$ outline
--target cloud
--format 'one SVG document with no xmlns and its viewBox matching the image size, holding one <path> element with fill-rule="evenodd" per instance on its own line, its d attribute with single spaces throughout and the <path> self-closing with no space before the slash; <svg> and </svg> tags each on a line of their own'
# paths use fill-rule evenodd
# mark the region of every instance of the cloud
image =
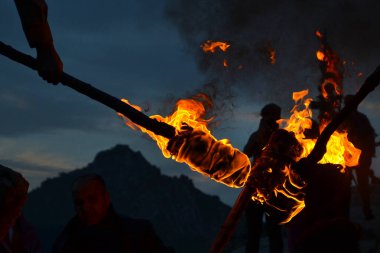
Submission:
<svg viewBox="0 0 380 253">
<path fill-rule="evenodd" d="M 55 45 L 64 63 L 65 71 L 117 97 L 125 97 L 137 104 L 155 104 L 154 110 L 159 110 L 160 103 L 167 94 L 179 94 L 187 87 L 192 90 L 198 84 L 196 71 L 192 61 L 188 60 L 181 50 L 176 50 L 180 42 L 175 31 L 162 22 L 163 9 L 164 3 L 159 1 L 115 1 L 111 3 L 96 1 L 91 2 L 91 11 L 85 12 L 77 6 L 88 6 L 88 1 L 80 0 L 74 4 L 58 1 L 49 2 L 49 20 L 54 36 Z M 114 112 L 92 100 L 76 93 L 65 87 L 45 85 L 36 73 L 1 56 L 0 61 L 0 117 L 4 119 L 0 127 L 0 135 L 21 135 L 68 129 L 77 129 L 95 131 L 104 130 L 105 123 L 116 119 Z M 34 50 L 28 49 L 14 3 L 6 1 L 2 2 L 0 20 L 0 29 L 6 31 L 2 40 L 29 54 L 35 54 Z M 70 18 L 66 17 L 70 12 Z"/>
<path fill-rule="evenodd" d="M 312 87 L 315 92 L 320 75 L 315 57 L 315 52 L 319 47 L 318 41 L 314 35 L 315 30 L 320 29 L 325 32 L 332 47 L 344 60 L 355 61 L 356 68 L 370 72 L 377 62 L 376 56 L 379 52 L 380 36 L 376 10 L 380 8 L 380 3 L 374 0 L 358 1 L 353 0 L 347 1 L 274 1 L 218 0 L 213 2 L 198 0 L 193 1 L 179 0 L 168 0 L 166 12 L 168 18 L 180 33 L 189 50 L 193 55 L 200 69 L 212 79 L 218 78 L 220 84 L 227 82 L 232 86 L 236 86 L 238 97 L 249 97 L 260 102 L 274 100 L 283 103 L 292 103 L 283 93 L 289 90 L 298 90 Z M 200 50 L 200 46 L 205 40 L 226 41 L 231 45 L 226 52 L 213 55 L 206 54 Z M 275 49 L 277 57 L 277 64 L 271 65 L 263 51 L 269 45 Z M 224 57 L 232 66 L 225 69 L 220 62 Z"/>
<path fill-rule="evenodd" d="M 365 101 L 361 104 L 361 108 L 362 108 L 368 112 L 368 113 L 373 115 L 374 116 L 379 117 L 380 115 L 380 102 L 376 101 Z"/>
</svg>

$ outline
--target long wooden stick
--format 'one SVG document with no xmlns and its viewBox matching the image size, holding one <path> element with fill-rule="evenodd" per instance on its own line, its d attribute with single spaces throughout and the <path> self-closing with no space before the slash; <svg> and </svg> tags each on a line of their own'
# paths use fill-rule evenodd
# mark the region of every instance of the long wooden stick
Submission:
<svg viewBox="0 0 380 253">
<path fill-rule="evenodd" d="M 338 127 L 357 107 L 363 99 L 379 85 L 380 81 L 380 65 L 366 80 L 354 97 L 351 103 L 345 106 L 325 128 L 319 137 L 311 153 L 306 157 L 297 162 L 295 169 L 307 169 L 308 166 L 317 164 L 322 158 L 326 151 L 326 146 L 331 136 Z M 209 251 L 209 253 L 222 253 L 235 231 L 239 220 L 246 208 L 251 198 L 253 191 L 253 186 L 246 184 L 234 204 L 220 230 Z M 249 178 L 247 182 L 251 181 Z"/>
<path fill-rule="evenodd" d="M 167 124 L 150 118 L 144 114 L 123 102 L 119 99 L 100 90 L 87 83 L 80 80 L 68 74 L 64 73 L 63 72 L 61 80 L 62 84 L 71 88 L 82 94 L 87 96 L 115 110 L 115 111 L 123 114 L 133 122 L 153 132 L 158 135 L 171 139 L 175 136 L 175 128 Z M 10 59 L 26 66 L 34 70 L 37 70 L 37 61 L 32 57 L 16 50 L 0 41 L 0 53 Z"/>
</svg>

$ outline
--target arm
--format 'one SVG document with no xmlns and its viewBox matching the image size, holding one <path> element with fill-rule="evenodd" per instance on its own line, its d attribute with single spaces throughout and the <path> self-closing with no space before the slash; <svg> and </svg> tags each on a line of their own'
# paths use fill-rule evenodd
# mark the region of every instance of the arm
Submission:
<svg viewBox="0 0 380 253">
<path fill-rule="evenodd" d="M 256 156 L 261 153 L 262 145 L 259 141 L 258 139 L 260 138 L 258 132 L 253 132 L 255 133 L 252 133 L 248 141 L 244 147 L 243 149 L 243 153 L 245 153 L 248 157 L 256 159 L 259 158 Z"/>
<path fill-rule="evenodd" d="M 245 153 L 248 157 L 252 157 L 253 156 L 254 142 L 255 136 L 254 138 L 255 134 L 254 132 L 249 138 L 248 142 L 246 144 L 243 149 L 243 153 Z"/>
<path fill-rule="evenodd" d="M 39 65 L 39 74 L 42 78 L 50 83 L 57 84 L 60 80 L 63 69 L 63 65 L 59 56 L 55 50 L 51 33 L 47 18 L 48 8 L 44 0 L 15 0 L 15 2 L 21 21 L 24 32 L 31 48 L 36 48 L 37 54 L 37 58 Z"/>
<path fill-rule="evenodd" d="M 25 202 L 27 197 L 27 193 L 29 184 L 22 176 L 22 175 L 4 166 L 0 165 L 0 241 L 5 237 L 8 232 L 9 228 L 13 226 L 17 219 L 20 215 Z"/>
</svg>

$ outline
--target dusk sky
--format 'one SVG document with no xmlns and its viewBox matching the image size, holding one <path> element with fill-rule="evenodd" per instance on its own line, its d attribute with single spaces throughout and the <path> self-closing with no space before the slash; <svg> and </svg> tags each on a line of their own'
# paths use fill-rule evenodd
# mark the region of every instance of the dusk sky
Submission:
<svg viewBox="0 0 380 253">
<path fill-rule="evenodd" d="M 345 95 L 357 91 L 364 80 L 380 63 L 380 23 L 378 19 L 379 2 L 374 0 L 328 1 L 273 1 L 223 0 L 209 1 L 163 0 L 62 1 L 49 0 L 49 20 L 56 48 L 64 64 L 64 71 L 114 96 L 127 98 L 130 102 L 141 106 L 148 115 L 170 113 L 176 99 L 188 97 L 202 91 L 211 95 L 214 100 L 215 106 L 211 114 L 216 116 L 217 125 L 212 131 L 218 139 L 228 138 L 235 147 L 242 149 L 249 136 L 258 126 L 260 108 L 267 103 L 276 102 L 283 108 L 283 117 L 287 117 L 292 106 L 292 92 L 309 88 L 312 98 L 317 95 L 317 86 L 321 76 L 315 53 L 320 45 L 314 34 L 317 28 L 326 33 L 330 45 L 346 63 L 346 74 L 344 84 Z M 185 174 L 192 178 L 196 186 L 207 193 L 219 195 L 224 202 L 232 204 L 239 190 L 227 188 L 193 172 L 186 166 L 164 158 L 154 142 L 142 134 L 129 129 L 114 111 L 62 85 L 54 86 L 46 83 L 34 72 L 0 55 L 0 163 L 20 171 L 30 182 L 32 190 L 45 179 L 73 169 L 80 168 L 92 161 L 96 153 L 120 143 L 129 145 L 133 150 L 141 152 L 150 163 L 159 167 L 164 174 L 171 175 Z M 0 5 L 0 41 L 34 56 L 36 52 L 28 47 L 14 2 L 10 0 L 1 0 Z M 360 105 L 359 110 L 367 114 L 376 131 L 380 134 L 380 87 Z M 218 52 L 214 55 L 205 54 L 199 46 L 207 40 L 226 41 L 231 45 L 226 53 Z M 271 65 L 265 53 L 269 46 L 276 50 L 276 63 Z M 380 175 L 380 159 L 376 158 L 373 164 L 376 174 Z M 224 68 L 222 63 L 225 58 L 230 67 Z"/>
</svg>

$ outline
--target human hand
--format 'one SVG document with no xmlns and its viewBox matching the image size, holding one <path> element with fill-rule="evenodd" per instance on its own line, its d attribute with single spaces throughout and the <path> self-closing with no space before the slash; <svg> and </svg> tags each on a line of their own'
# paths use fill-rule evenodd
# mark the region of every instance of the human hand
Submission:
<svg viewBox="0 0 380 253">
<path fill-rule="evenodd" d="M 58 84 L 61 80 L 63 69 L 63 64 L 60 58 L 53 45 L 50 45 L 46 46 L 40 46 L 36 48 L 37 50 L 38 72 L 41 77 L 48 82 L 54 84 Z"/>
</svg>

